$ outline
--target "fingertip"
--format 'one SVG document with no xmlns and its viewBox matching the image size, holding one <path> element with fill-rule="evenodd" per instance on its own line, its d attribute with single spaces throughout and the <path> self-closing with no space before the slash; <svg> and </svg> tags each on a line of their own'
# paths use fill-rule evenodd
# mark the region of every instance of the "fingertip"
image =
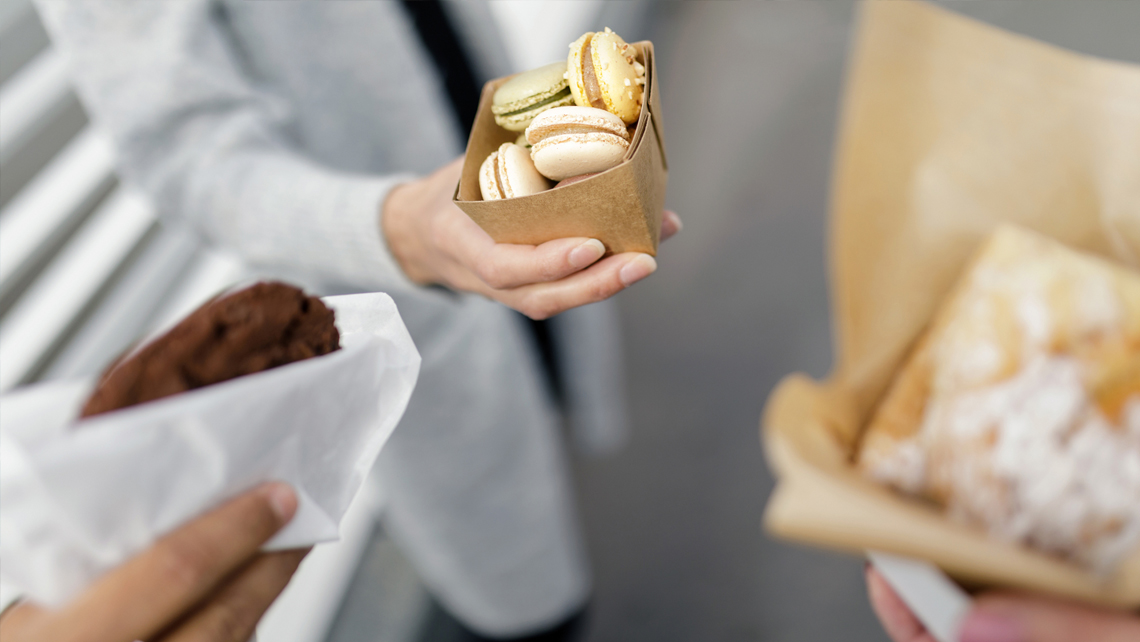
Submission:
<svg viewBox="0 0 1140 642">
<path fill-rule="evenodd" d="M 663 213 L 660 232 L 660 241 L 664 242 L 670 239 L 683 229 L 683 224 L 679 216 L 674 212 L 666 209 Z"/>
<path fill-rule="evenodd" d="M 619 278 L 622 284 L 627 287 L 647 277 L 657 270 L 657 263 L 653 256 L 646 254 L 636 254 L 633 258 L 622 267 L 619 272 Z"/>
<path fill-rule="evenodd" d="M 603 243 L 596 239 L 589 239 L 570 251 L 567 259 L 571 266 L 578 269 L 584 268 L 594 263 L 604 255 L 605 251 L 605 247 Z"/>
<path fill-rule="evenodd" d="M 292 488 L 284 482 L 271 482 L 262 487 L 261 492 L 269 504 L 276 517 L 280 520 L 281 525 L 289 522 L 295 514 L 298 506 L 298 499 Z"/>
<path fill-rule="evenodd" d="M 871 563 L 867 562 L 864 567 L 865 579 L 868 592 L 868 596 L 871 603 L 876 606 L 884 603 L 884 598 L 890 593 L 890 589 L 886 586 L 885 581 Z"/>
</svg>

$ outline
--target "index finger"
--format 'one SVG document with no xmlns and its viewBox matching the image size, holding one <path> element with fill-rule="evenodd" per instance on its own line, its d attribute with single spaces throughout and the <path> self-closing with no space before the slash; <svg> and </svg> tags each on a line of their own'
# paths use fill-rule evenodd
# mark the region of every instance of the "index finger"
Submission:
<svg viewBox="0 0 1140 642">
<path fill-rule="evenodd" d="M 292 518 L 297 506 L 296 496 L 286 484 L 270 483 L 261 486 L 188 523 L 165 536 L 152 546 L 99 580 L 63 612 L 58 620 L 60 633 L 79 631 L 98 632 L 101 640 L 126 640 L 147 639 L 160 632 L 207 595 L 221 581 L 256 555 L 261 546 Z M 51 639 L 66 639 L 62 634 Z"/>
<path fill-rule="evenodd" d="M 874 567 L 868 566 L 866 573 L 866 580 L 870 602 L 873 610 L 890 638 L 895 642 L 936 642 L 883 577 Z"/>
<path fill-rule="evenodd" d="M 456 261 L 488 287 L 497 290 L 513 288 L 534 283 L 554 281 L 579 271 L 595 262 L 603 256 L 606 248 L 599 240 L 583 237 L 572 237 L 552 240 L 538 245 L 497 243 L 472 219 L 453 205 L 451 215 L 441 221 L 437 230 L 437 241 Z"/>
</svg>

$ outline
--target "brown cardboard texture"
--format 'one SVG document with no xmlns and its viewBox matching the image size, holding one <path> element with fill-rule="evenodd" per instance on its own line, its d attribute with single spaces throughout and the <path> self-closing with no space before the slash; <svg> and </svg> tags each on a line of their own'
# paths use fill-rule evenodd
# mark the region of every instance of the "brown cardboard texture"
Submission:
<svg viewBox="0 0 1140 642">
<path fill-rule="evenodd" d="M 667 180 L 667 165 L 662 133 L 660 101 L 652 43 L 645 41 L 633 43 L 646 69 L 646 97 L 626 156 L 621 164 L 585 180 L 530 196 L 494 201 L 483 201 L 479 190 L 478 173 L 481 163 L 502 144 L 516 140 L 518 134 L 501 128 L 494 121 L 491 104 L 494 91 L 510 77 L 492 80 L 484 86 L 477 115 L 468 143 L 461 179 L 453 201 L 499 243 L 538 244 L 559 238 L 574 237 L 596 238 L 604 244 L 608 253 L 639 252 L 656 255 Z"/>
<path fill-rule="evenodd" d="M 1113 575 L 1101 579 L 1070 563 L 1028 549 L 990 539 L 984 533 L 950 522 L 939 510 L 876 485 L 855 472 L 850 459 L 862 429 L 915 342 L 983 239 L 1005 222 L 1020 225 L 1136 270 L 1140 267 L 1140 68 L 1074 54 L 984 25 L 933 6 L 908 0 L 864 3 L 848 73 L 832 189 L 830 259 L 837 362 L 828 380 L 819 383 L 797 373 L 784 380 L 769 397 L 761 424 L 766 453 L 779 482 L 765 512 L 765 528 L 778 536 L 851 551 L 882 550 L 932 561 L 953 576 L 972 585 L 1018 587 L 1116 607 L 1140 608 L 1140 549 L 1130 556 Z"/>
</svg>

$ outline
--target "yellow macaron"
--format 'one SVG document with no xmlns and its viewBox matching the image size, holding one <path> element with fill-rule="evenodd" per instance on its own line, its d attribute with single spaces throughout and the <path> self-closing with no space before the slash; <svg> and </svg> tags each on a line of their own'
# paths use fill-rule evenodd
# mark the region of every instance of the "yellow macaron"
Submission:
<svg viewBox="0 0 1140 642">
<path fill-rule="evenodd" d="M 626 124 L 634 124 L 638 119 L 642 103 L 645 80 L 645 68 L 636 58 L 636 50 L 607 27 L 604 32 L 588 32 L 571 44 L 567 62 L 567 77 L 574 101 L 578 106 L 604 109 L 617 116 Z"/>
</svg>

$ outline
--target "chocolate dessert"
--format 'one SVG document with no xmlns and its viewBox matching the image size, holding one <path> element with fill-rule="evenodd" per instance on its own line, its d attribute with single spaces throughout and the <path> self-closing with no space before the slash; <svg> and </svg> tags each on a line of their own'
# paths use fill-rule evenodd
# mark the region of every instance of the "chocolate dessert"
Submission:
<svg viewBox="0 0 1140 642">
<path fill-rule="evenodd" d="M 103 374 L 81 413 L 82 418 L 138 404 L 335 351 L 339 348 L 339 334 L 334 324 L 334 314 L 319 298 L 308 296 L 298 288 L 279 282 L 261 282 L 247 288 L 220 296 L 206 303 L 165 334 L 115 362 Z"/>
</svg>

